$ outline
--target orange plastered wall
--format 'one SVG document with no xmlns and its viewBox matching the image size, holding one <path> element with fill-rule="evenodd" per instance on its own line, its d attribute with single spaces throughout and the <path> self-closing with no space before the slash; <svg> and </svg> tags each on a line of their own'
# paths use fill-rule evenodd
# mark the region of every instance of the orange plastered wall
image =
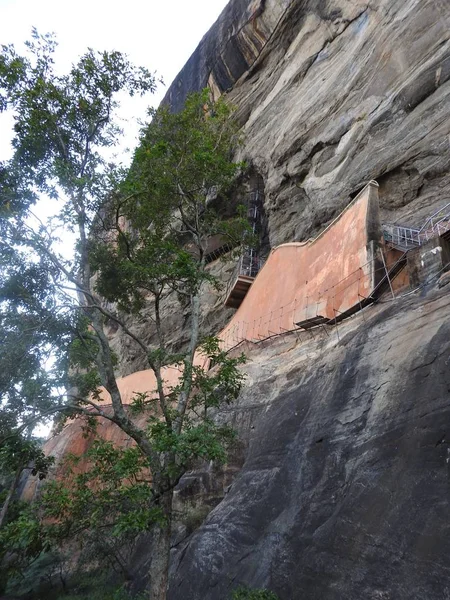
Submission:
<svg viewBox="0 0 450 600">
<path fill-rule="evenodd" d="M 273 249 L 266 263 L 253 283 L 241 305 L 230 322 L 218 336 L 230 347 L 241 340 L 256 340 L 293 329 L 299 321 L 318 316 L 333 319 L 335 315 L 349 310 L 370 294 L 374 284 L 374 263 L 370 248 L 370 242 L 379 238 L 376 233 L 378 221 L 378 185 L 372 181 L 333 223 L 315 239 L 307 242 L 285 244 Z M 63 433 L 52 438 L 45 444 L 45 452 L 61 458 L 69 452 L 79 455 L 84 453 L 92 442 L 92 438 L 84 438 L 82 434 L 83 417 L 68 421 Z M 154 398 L 156 390 L 156 378 L 151 369 L 137 372 L 117 380 L 123 403 L 130 404 L 137 393 L 145 393 Z M 117 427 L 105 419 L 99 419 L 99 435 L 121 447 L 133 442 Z M 164 369 L 163 377 L 166 388 L 177 385 L 181 372 L 179 367 L 172 366 Z M 30 478 L 25 487 L 23 498 L 32 498 L 36 489 L 36 483 Z M 195 357 L 195 364 L 208 368 L 208 361 L 199 351 Z M 111 398 L 104 389 L 101 394 L 100 405 L 111 405 Z"/>
<path fill-rule="evenodd" d="M 294 328 L 294 324 L 309 318 L 320 316 L 331 319 L 360 303 L 361 299 L 368 297 L 373 289 L 373 262 L 369 248 L 368 221 L 378 217 L 378 185 L 372 181 L 333 223 L 316 238 L 307 242 L 285 244 L 273 249 L 267 261 L 250 288 L 244 300 L 231 321 L 218 336 L 230 345 L 230 335 L 237 342 L 243 339 L 256 340 Z"/>
</svg>

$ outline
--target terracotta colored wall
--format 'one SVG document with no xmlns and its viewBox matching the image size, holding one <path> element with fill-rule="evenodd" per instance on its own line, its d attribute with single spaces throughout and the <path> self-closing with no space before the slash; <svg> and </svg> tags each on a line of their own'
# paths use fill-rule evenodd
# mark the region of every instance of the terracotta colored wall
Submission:
<svg viewBox="0 0 450 600">
<path fill-rule="evenodd" d="M 131 403 L 136 393 L 144 393 L 153 394 L 156 390 L 156 379 L 152 369 L 135 372 L 128 376 L 118 379 L 117 382 L 122 398 L 123 403 L 127 404 Z M 178 383 L 181 372 L 180 367 L 168 367 L 163 370 L 162 376 L 167 386 L 174 386 Z M 197 366 L 206 366 L 207 361 L 203 355 L 197 352 L 193 362 Z M 103 399 L 102 404 L 111 404 L 110 396 L 104 389 L 102 393 Z"/>
<path fill-rule="evenodd" d="M 394 294 L 399 293 L 405 290 L 410 287 L 410 278 L 408 269 L 404 268 L 393 278 L 391 280 L 391 284 Z M 391 269 L 395 264 L 404 254 L 403 252 L 397 249 L 385 247 L 383 251 L 387 267 Z"/>
<path fill-rule="evenodd" d="M 332 319 L 335 315 L 346 311 L 359 304 L 361 299 L 370 295 L 376 281 L 374 254 L 380 235 L 380 226 L 378 216 L 378 185 L 373 181 L 357 197 L 337 219 L 317 238 L 304 243 L 286 244 L 273 249 L 267 261 L 232 320 L 219 335 L 227 348 L 245 339 L 254 340 L 292 329 L 296 322 L 319 315 Z M 50 439 L 45 446 L 46 453 L 54 455 L 58 461 L 69 452 L 80 455 L 87 451 L 92 442 L 92 437 L 84 438 L 82 432 L 83 418 L 77 418 L 67 424 L 62 433 Z M 151 370 L 144 370 L 119 379 L 118 384 L 124 404 L 129 404 L 136 393 L 154 393 L 156 389 L 155 377 Z M 118 445 L 127 445 L 133 443 L 119 428 L 104 419 L 99 419 L 99 434 Z M 176 367 L 167 367 L 163 374 L 166 385 L 176 385 L 180 375 L 180 369 Z M 31 499 L 36 492 L 36 478 L 28 478 L 22 498 Z M 197 353 L 195 364 L 206 366 L 205 358 Z M 110 396 L 104 391 L 102 404 L 111 405 Z"/>
<path fill-rule="evenodd" d="M 243 339 L 256 340 L 292 329 L 297 322 L 320 315 L 331 319 L 359 304 L 362 299 L 369 296 L 374 287 L 375 273 L 374 249 L 380 236 L 380 226 L 378 218 L 378 185 L 372 181 L 330 226 L 315 239 L 304 243 L 285 244 L 273 249 L 267 261 L 255 280 L 234 317 L 220 335 L 226 346 L 230 347 Z"/>
</svg>

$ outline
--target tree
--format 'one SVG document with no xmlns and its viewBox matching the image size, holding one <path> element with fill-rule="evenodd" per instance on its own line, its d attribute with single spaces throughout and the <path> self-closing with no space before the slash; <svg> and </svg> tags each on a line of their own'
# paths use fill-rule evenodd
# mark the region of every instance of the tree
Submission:
<svg viewBox="0 0 450 600">
<path fill-rule="evenodd" d="M 19 435 L 9 437 L 8 441 L 3 444 L 0 450 L 0 471 L 3 475 L 11 473 L 9 486 L 5 492 L 2 507 L 0 513 L 0 530 L 5 523 L 9 507 L 13 498 L 23 472 L 27 467 L 30 474 L 34 476 L 38 476 L 41 480 L 46 478 L 49 468 L 53 462 L 53 458 L 45 456 L 38 442 L 30 439 L 25 439 Z"/>
<path fill-rule="evenodd" d="M 0 63 L 0 107 L 14 109 L 14 157 L 1 168 L 6 183 L 2 206 L 1 225 L 5 249 L 12 258 L 4 268 L 3 292 L 0 301 L 6 316 L 15 314 L 18 318 L 7 339 L 23 328 L 22 319 L 32 318 L 31 337 L 25 344 L 25 370 L 14 375 L 13 368 L 2 393 L 7 408 L 15 389 L 32 385 L 39 415 L 84 413 L 93 432 L 96 417 L 111 421 L 133 440 L 140 459 L 152 475 L 147 485 L 145 520 L 140 514 L 139 528 L 153 531 L 154 548 L 149 567 L 149 598 L 160 600 L 166 597 L 174 487 L 195 459 L 223 460 L 231 431 L 214 423 L 210 410 L 237 397 L 243 377 L 238 368 L 244 357 L 231 358 L 223 352 L 217 339 L 200 339 L 201 292 L 205 284 L 219 285 L 206 266 L 208 241 L 212 235 L 222 235 L 231 248 L 248 240 L 248 227 L 241 213 L 225 222 L 220 217 L 215 199 L 228 190 L 241 166 L 231 160 L 231 148 L 237 137 L 230 109 L 222 100 L 213 105 L 206 92 L 190 96 L 183 111 L 174 115 L 165 107 L 151 113 L 152 121 L 145 127 L 130 172 L 105 160 L 102 150 L 115 144 L 119 131 L 113 120 L 117 92 L 124 90 L 131 94 L 153 90 L 154 79 L 145 69 L 136 69 L 118 52 L 97 54 L 90 50 L 66 76 L 55 75 L 52 56 L 55 44 L 51 36 L 40 37 L 35 31 L 28 46 L 32 59 L 17 55 L 13 47 L 3 47 Z M 104 330 L 105 320 L 113 321 L 137 346 L 155 375 L 155 389 L 136 397 L 129 411 L 124 404 L 115 377 L 116 359 Z M 189 307 L 190 333 L 186 351 L 175 354 L 167 344 L 162 308 L 167 294 L 176 294 L 182 304 Z M 59 200 L 61 211 L 45 224 L 31 210 L 36 192 L 47 194 Z M 144 305 L 150 306 L 155 335 L 151 343 L 139 337 L 124 315 L 141 318 Z M 76 234 L 76 256 L 68 258 L 56 250 L 57 235 L 68 228 Z M 180 379 L 171 385 L 164 379 L 167 365 L 180 367 Z M 108 410 L 98 403 L 101 385 L 110 394 L 112 408 Z M 48 353 L 47 369 L 38 368 L 32 359 L 40 360 Z M 144 426 L 137 423 L 133 413 L 145 414 Z M 136 519 L 128 519 L 130 529 L 137 529 Z M 42 288 L 35 280 L 47 282 Z M 208 372 L 210 360 L 215 368 Z M 25 425 L 17 423 L 16 432 Z"/>
<path fill-rule="evenodd" d="M 72 69 L 69 75 L 59 76 L 54 73 L 53 53 L 56 45 L 52 35 L 40 36 L 34 29 L 27 56 L 18 55 L 13 46 L 3 46 L 0 58 L 0 112 L 11 108 L 14 112 L 13 160 L 0 166 L 0 252 L 0 278 L 1 362 L 0 391 L 3 402 L 0 424 L 3 439 L 11 439 L 28 429 L 31 422 L 54 410 L 55 390 L 61 389 L 65 376 L 64 369 L 42 369 L 53 351 L 52 344 L 57 339 L 62 350 L 66 350 L 72 335 L 69 311 L 63 317 L 52 286 L 61 273 L 49 248 L 53 231 L 44 231 L 43 224 L 33 227 L 30 223 L 30 208 L 36 201 L 39 191 L 55 198 L 65 193 L 71 200 L 62 208 L 59 218 L 65 220 L 70 227 L 83 218 L 82 212 L 76 213 L 77 198 L 86 197 L 92 206 L 99 200 L 98 191 L 115 174 L 99 151 L 110 146 L 119 131 L 110 119 L 116 105 L 114 97 L 122 89 L 131 94 L 154 90 L 154 77 L 144 69 L 136 69 L 118 52 L 96 54 L 90 49 Z M 76 268 L 74 262 L 58 256 L 65 268 Z M 32 247 L 38 250 L 37 254 L 29 255 Z"/>
<path fill-rule="evenodd" d="M 36 296 L 42 292 L 41 301 L 46 296 L 45 287 L 47 280 L 36 264 L 27 262 L 25 255 L 17 262 L 17 254 L 11 251 L 4 239 L 0 244 L 0 363 L 2 367 L 0 375 L 0 395 L 2 408 L 0 412 L 0 477 L 4 488 L 0 496 L 0 558 L 12 553 L 9 537 L 3 539 L 3 529 L 15 521 L 19 524 L 21 512 L 14 501 L 16 490 L 24 472 L 45 479 L 53 458 L 43 455 L 41 442 L 32 435 L 37 420 L 44 422 L 46 412 L 51 404 L 50 398 L 45 396 L 50 377 L 44 371 L 42 367 L 48 355 L 48 333 L 36 327 L 41 319 L 30 304 L 28 312 L 22 309 L 27 300 L 26 287 L 33 289 Z M 21 548 L 19 560 L 9 564 L 8 569 L 3 565 L 3 575 L 16 567 L 17 563 L 24 563 L 22 559 L 33 556 L 33 549 L 28 553 Z M 24 530 L 16 527 L 17 533 Z"/>
<path fill-rule="evenodd" d="M 154 77 L 144 69 L 136 69 L 118 52 L 95 54 L 91 49 L 65 77 L 54 74 L 53 54 L 56 45 L 52 35 L 40 36 L 34 29 L 27 56 L 18 55 L 13 46 L 3 46 L 0 58 L 0 111 L 14 109 L 14 155 L 12 160 L 0 166 L 0 283 L 1 359 L 0 394 L 3 403 L 0 418 L 0 436 L 3 454 L 7 453 L 11 460 L 2 462 L 10 466 L 18 460 L 42 460 L 39 448 L 31 441 L 33 425 L 54 412 L 54 402 L 64 383 L 64 368 L 43 369 L 54 351 L 54 341 L 58 340 L 59 348 L 65 351 L 73 335 L 69 312 L 63 315 L 51 286 L 60 275 L 50 252 L 30 255 L 30 248 L 49 247 L 51 231 L 46 231 L 47 239 L 43 238 L 44 228 L 30 225 L 30 207 L 35 203 L 39 192 L 55 197 L 62 193 L 72 195 L 72 204 L 85 193 L 94 204 L 98 188 L 114 173 L 98 151 L 109 146 L 117 134 L 117 128 L 111 122 L 115 94 L 124 88 L 131 94 L 154 90 Z M 15 466 L 15 477 L 0 513 L 3 521 L 25 462 Z M 72 224 L 78 219 L 67 203 L 59 216 Z M 59 257 L 67 269 L 71 261 Z"/>
</svg>

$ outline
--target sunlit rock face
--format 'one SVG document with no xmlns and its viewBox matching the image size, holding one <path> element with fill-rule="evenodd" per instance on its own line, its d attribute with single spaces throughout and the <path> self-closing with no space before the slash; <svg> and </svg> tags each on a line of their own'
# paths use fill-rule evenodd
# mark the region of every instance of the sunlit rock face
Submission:
<svg viewBox="0 0 450 600">
<path fill-rule="evenodd" d="M 180 110 L 188 93 L 210 87 L 216 97 L 231 89 L 239 78 L 246 74 L 259 57 L 289 7 L 294 4 L 294 0 L 232 0 L 225 8 L 217 21 L 201 41 L 198 47 L 170 87 L 164 100 L 176 111 Z"/>
<path fill-rule="evenodd" d="M 444 1 L 390 0 L 301 0 L 255 2 L 232 0 L 169 89 L 167 99 L 175 109 L 179 108 L 186 93 L 212 82 L 215 94 L 228 91 L 230 100 L 237 106 L 245 137 L 242 156 L 254 164 L 265 179 L 267 212 L 271 245 L 304 239 L 324 225 L 349 202 L 352 195 L 373 178 L 380 182 L 380 196 L 385 219 L 413 222 L 432 211 L 450 191 L 448 168 L 450 160 L 449 134 L 450 4 Z"/>
</svg>

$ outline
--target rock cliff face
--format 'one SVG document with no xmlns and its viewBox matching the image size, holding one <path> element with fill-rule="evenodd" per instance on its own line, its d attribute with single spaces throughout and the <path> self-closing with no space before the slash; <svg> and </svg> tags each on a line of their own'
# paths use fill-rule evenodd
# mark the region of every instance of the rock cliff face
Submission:
<svg viewBox="0 0 450 600">
<path fill-rule="evenodd" d="M 224 307 L 224 296 L 225 286 L 234 270 L 234 264 L 230 262 L 223 262 L 219 260 L 211 263 L 210 271 L 224 283 L 224 289 L 219 291 L 208 285 L 203 290 L 201 309 L 201 329 L 203 334 L 210 333 L 215 333 L 221 330 L 232 317 L 235 311 Z M 111 345 L 118 357 L 117 376 L 126 376 L 141 370 L 149 368 L 147 358 L 138 346 L 113 323 L 107 329 Z M 189 307 L 181 305 L 175 294 L 169 294 L 164 300 L 163 316 L 167 342 L 176 351 L 186 347 L 189 331 Z M 143 340 L 150 340 L 155 337 L 156 330 L 154 324 L 146 316 L 145 308 L 142 312 L 142 319 L 138 320 L 134 317 L 125 317 L 125 321 Z"/>
<path fill-rule="evenodd" d="M 238 404 L 221 417 L 233 421 L 248 444 L 242 468 L 225 497 L 191 538 L 175 546 L 169 600 L 224 600 L 230 597 L 231 590 L 239 584 L 273 589 L 282 600 L 442 599 L 450 596 L 450 536 L 448 482 L 450 410 L 450 295 L 444 289 L 410 296 L 371 308 L 341 325 L 329 335 L 315 333 L 315 338 L 289 336 L 249 350 L 248 382 Z"/>
<path fill-rule="evenodd" d="M 174 546 L 170 599 L 225 600 L 238 583 L 273 589 L 282 600 L 405 599 L 450 598 L 448 495 L 448 429 L 450 425 L 450 305 L 446 286 L 371 309 L 339 327 L 339 333 L 300 342 L 294 338 L 250 352 L 249 381 L 238 405 L 222 418 L 231 419 L 249 445 L 242 468 L 224 499 L 191 538 Z M 450 200 L 450 4 L 443 0 L 299 0 L 252 3 L 232 0 L 169 90 L 167 100 L 177 110 L 187 92 L 209 83 L 216 95 L 226 92 L 236 105 L 246 139 L 241 154 L 264 179 L 270 245 L 305 239 L 324 227 L 371 178 L 379 181 L 382 219 L 420 225 L 429 214 Z"/>
<path fill-rule="evenodd" d="M 254 165 L 264 178 L 271 245 L 304 239 L 324 225 L 371 179 L 379 180 L 382 207 L 388 220 L 418 221 L 450 195 L 449 161 L 450 43 L 450 4 L 444 0 L 269 0 L 257 2 L 232 0 L 169 89 L 166 99 L 177 110 L 186 93 L 210 82 L 216 94 L 229 90 L 229 98 L 238 108 L 246 140 L 242 155 Z"/>
<path fill-rule="evenodd" d="M 169 600 L 226 600 L 238 584 L 272 588 L 282 600 L 442 600 L 450 598 L 450 536 L 448 479 L 450 416 L 450 284 L 439 289 L 424 285 L 416 293 L 367 309 L 333 329 L 291 334 L 248 347 L 248 382 L 237 404 L 216 416 L 237 428 L 242 443 L 226 472 L 218 475 L 205 465 L 181 480 L 178 500 L 213 509 L 199 529 L 177 528 L 173 543 Z M 209 85 L 216 96 L 226 92 L 236 108 L 246 139 L 239 153 L 264 180 L 265 206 L 270 245 L 304 240 L 325 227 L 371 178 L 378 180 L 382 219 L 420 225 L 426 216 L 450 200 L 450 4 L 445 0 L 232 0 L 167 92 L 166 100 L 177 111 L 188 92 Z M 131 345 L 110 330 L 123 375 L 146 367 Z M 203 327 L 218 331 L 233 313 L 223 309 L 222 299 L 209 292 Z M 187 317 L 170 301 L 166 306 L 174 344 L 182 344 Z M 145 539 L 133 560 L 137 574 L 144 571 L 151 543 Z M 228 279 L 231 269 L 219 262 L 210 265 Z"/>
<path fill-rule="evenodd" d="M 372 178 L 379 182 L 382 220 L 420 225 L 426 216 L 450 200 L 450 118 L 450 3 L 441 0 L 231 0 L 216 23 L 205 36 L 169 89 L 165 99 L 176 110 L 180 108 L 187 93 L 209 85 L 216 97 L 224 92 L 235 105 L 243 130 L 245 142 L 239 154 L 264 178 L 265 208 L 270 246 L 308 239 L 326 226 Z M 221 297 L 208 292 L 209 298 L 203 326 L 205 331 L 218 330 L 230 317 L 232 311 L 224 311 Z M 114 342 L 121 359 L 119 375 L 125 375 L 144 367 L 134 346 L 119 336 Z M 176 343 L 183 340 L 187 318 L 169 302 L 167 312 Z M 220 266 L 225 283 L 231 270 Z"/>
</svg>

